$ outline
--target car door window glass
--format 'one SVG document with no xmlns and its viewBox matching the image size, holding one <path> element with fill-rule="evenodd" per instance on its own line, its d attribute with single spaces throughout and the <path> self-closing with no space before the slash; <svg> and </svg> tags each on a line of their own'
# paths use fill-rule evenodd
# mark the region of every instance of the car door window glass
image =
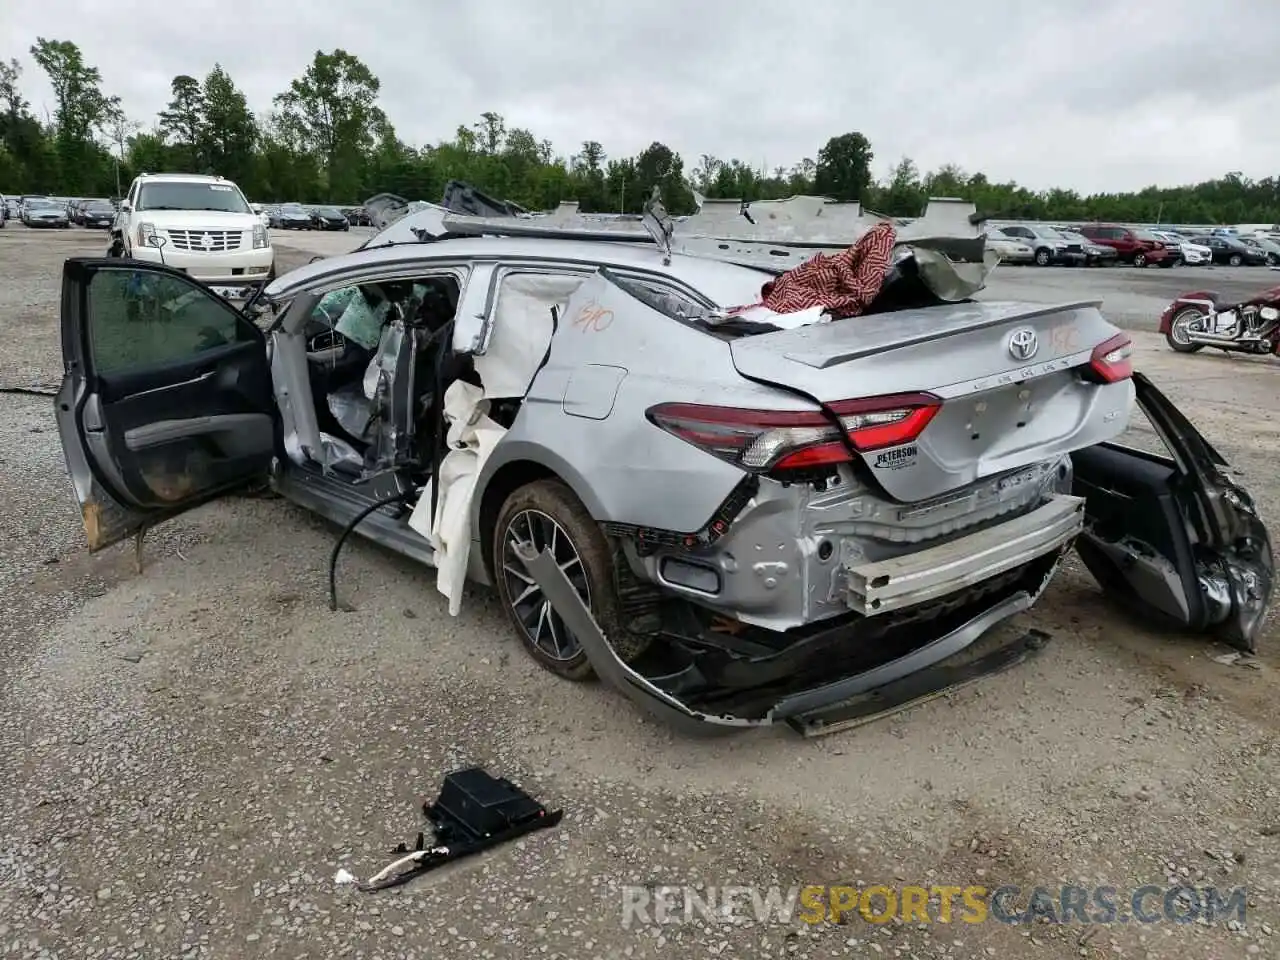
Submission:
<svg viewBox="0 0 1280 960">
<path fill-rule="evenodd" d="M 118 268 L 103 268 L 92 275 L 86 293 L 90 353 L 96 373 L 108 374 L 159 367 L 190 360 L 202 353 L 254 338 L 247 322 L 212 293 L 183 278 L 164 273 Z"/>
</svg>

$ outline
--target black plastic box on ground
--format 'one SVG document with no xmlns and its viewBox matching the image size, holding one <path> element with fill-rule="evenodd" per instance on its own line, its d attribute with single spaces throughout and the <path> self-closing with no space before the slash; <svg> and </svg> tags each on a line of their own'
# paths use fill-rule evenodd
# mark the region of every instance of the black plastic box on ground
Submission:
<svg viewBox="0 0 1280 960">
<path fill-rule="evenodd" d="M 432 821 L 446 828 L 459 830 L 469 839 L 477 840 L 506 831 L 545 814 L 543 807 L 517 786 L 504 778 L 496 778 L 479 768 L 469 768 L 446 775 L 438 800 L 426 808 L 426 813 Z"/>
</svg>

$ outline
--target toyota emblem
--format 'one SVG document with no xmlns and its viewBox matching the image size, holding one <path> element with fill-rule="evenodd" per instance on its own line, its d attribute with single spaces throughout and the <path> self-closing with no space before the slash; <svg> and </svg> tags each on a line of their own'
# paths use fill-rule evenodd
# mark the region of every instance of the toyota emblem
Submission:
<svg viewBox="0 0 1280 960">
<path fill-rule="evenodd" d="M 1008 348 L 1012 357 L 1019 361 L 1027 361 L 1034 357 L 1038 350 L 1038 338 L 1036 332 L 1030 328 L 1021 328 L 1013 333 L 1009 339 Z"/>
</svg>

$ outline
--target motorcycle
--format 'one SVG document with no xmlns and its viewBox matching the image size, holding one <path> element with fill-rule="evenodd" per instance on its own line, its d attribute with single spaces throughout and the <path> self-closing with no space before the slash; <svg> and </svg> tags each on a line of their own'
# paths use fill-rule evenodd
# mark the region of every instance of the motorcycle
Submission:
<svg viewBox="0 0 1280 960">
<path fill-rule="evenodd" d="M 1207 346 L 1230 352 L 1280 355 L 1280 285 L 1266 290 L 1242 302 L 1225 304 L 1217 292 L 1201 291 L 1182 294 L 1164 310 L 1158 328 L 1172 349 L 1181 353 L 1194 353 Z"/>
</svg>

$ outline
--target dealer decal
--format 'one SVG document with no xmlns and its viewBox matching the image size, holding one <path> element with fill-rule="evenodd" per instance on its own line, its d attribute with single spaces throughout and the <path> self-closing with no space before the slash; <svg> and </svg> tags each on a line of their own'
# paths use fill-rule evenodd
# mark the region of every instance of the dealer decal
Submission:
<svg viewBox="0 0 1280 960">
<path fill-rule="evenodd" d="M 887 450 L 879 453 L 872 465 L 876 469 L 899 469 L 913 466 L 916 462 L 918 455 L 918 446 L 913 445 Z"/>
</svg>

